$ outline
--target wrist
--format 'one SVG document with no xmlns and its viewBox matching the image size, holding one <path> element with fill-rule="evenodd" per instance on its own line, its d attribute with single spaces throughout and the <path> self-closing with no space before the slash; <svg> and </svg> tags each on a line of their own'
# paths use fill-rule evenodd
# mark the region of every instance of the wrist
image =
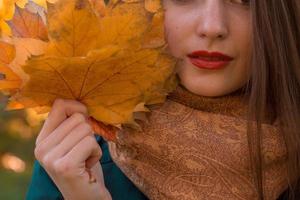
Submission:
<svg viewBox="0 0 300 200">
<path fill-rule="evenodd" d="M 73 187 L 63 190 L 66 192 L 62 192 L 62 194 L 65 200 L 112 200 L 112 198 L 109 192 L 105 186 L 101 183 L 89 183 L 91 184 L 90 187 L 86 188 L 78 187 Z"/>
</svg>

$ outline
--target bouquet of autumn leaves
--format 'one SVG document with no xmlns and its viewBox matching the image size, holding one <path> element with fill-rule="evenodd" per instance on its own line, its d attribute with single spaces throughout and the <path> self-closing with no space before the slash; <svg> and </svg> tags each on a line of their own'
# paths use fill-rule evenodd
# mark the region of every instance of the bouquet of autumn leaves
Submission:
<svg viewBox="0 0 300 200">
<path fill-rule="evenodd" d="M 163 13 L 159 0 L 114 0 L 107 3 L 100 0 L 47 0 L 0 0 L 0 91 L 10 97 L 6 107 L 7 110 L 33 108 L 39 113 L 47 113 L 56 98 L 73 99 L 79 101 L 87 106 L 95 132 L 112 141 L 116 139 L 116 130 L 126 124 L 138 128 L 135 117 L 136 113 L 150 111 L 146 106 L 164 102 L 166 95 L 176 87 L 177 81 L 174 72 L 175 60 L 166 51 L 163 26 Z"/>
</svg>

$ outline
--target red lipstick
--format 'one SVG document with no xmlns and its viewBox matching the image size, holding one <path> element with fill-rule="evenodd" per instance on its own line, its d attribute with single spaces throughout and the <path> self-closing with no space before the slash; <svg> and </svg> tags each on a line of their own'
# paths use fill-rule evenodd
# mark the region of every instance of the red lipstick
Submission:
<svg viewBox="0 0 300 200">
<path fill-rule="evenodd" d="M 233 58 L 229 56 L 219 52 L 210 52 L 201 50 L 199 51 L 195 51 L 187 55 L 191 63 L 197 67 L 203 69 L 220 69 L 224 67 L 230 63 L 233 59 Z"/>
</svg>

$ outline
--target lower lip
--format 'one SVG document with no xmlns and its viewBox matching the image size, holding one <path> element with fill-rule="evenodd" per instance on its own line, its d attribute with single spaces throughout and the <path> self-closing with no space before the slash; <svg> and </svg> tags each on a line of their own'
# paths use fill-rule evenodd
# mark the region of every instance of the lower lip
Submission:
<svg viewBox="0 0 300 200">
<path fill-rule="evenodd" d="M 214 70 L 223 68 L 231 62 L 232 61 L 211 61 L 203 60 L 195 58 L 189 58 L 191 63 L 195 66 L 202 69 L 207 69 Z"/>
</svg>

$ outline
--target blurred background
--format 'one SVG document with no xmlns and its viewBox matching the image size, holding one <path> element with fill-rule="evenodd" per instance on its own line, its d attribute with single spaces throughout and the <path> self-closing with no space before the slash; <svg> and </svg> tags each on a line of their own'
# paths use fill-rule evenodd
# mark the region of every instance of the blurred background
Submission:
<svg viewBox="0 0 300 200">
<path fill-rule="evenodd" d="M 5 111 L 4 109 L 8 98 L 0 94 L 0 200 L 19 200 L 24 199 L 31 179 L 32 170 L 33 168 L 35 139 L 41 127 L 46 115 L 37 115 L 34 110 L 27 109 L 29 110 Z"/>
</svg>

